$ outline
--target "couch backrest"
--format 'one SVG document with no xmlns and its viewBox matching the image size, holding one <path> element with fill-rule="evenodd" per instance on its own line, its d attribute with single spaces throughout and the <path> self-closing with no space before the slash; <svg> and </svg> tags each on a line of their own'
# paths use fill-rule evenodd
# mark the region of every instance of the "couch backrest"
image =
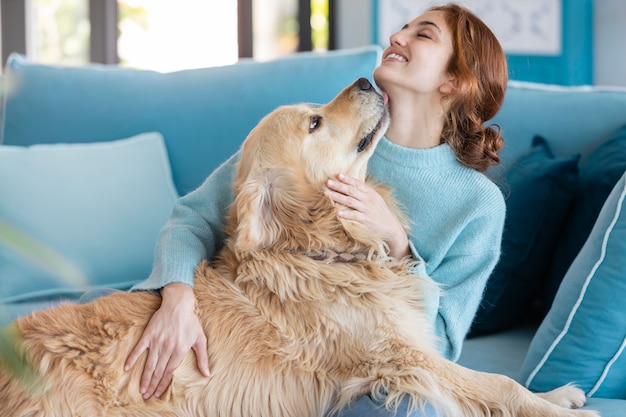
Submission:
<svg viewBox="0 0 626 417">
<path fill-rule="evenodd" d="M 373 46 L 325 53 L 302 53 L 270 62 L 243 61 L 235 65 L 162 73 L 96 65 L 77 67 L 59 67 L 33 63 L 18 55 L 11 55 L 6 70 L 9 92 L 3 103 L 3 122 L 0 143 L 25 146 L 34 144 L 98 142 L 124 138 L 148 131 L 157 131 L 163 134 L 171 163 L 174 182 L 181 195 L 195 188 L 222 162 L 237 150 L 248 133 L 264 115 L 280 105 L 302 102 L 324 103 L 333 98 L 340 90 L 360 77 L 370 77 L 380 59 L 381 47 Z"/>
<path fill-rule="evenodd" d="M 181 195 L 197 187 L 214 168 L 236 151 L 252 127 L 266 114 L 278 106 L 298 102 L 326 103 L 344 87 L 360 77 L 370 77 L 381 56 L 381 47 L 372 46 L 324 53 L 301 53 L 270 62 L 243 61 L 234 65 L 166 73 L 93 65 L 72 68 L 35 64 L 17 55 L 10 56 L 6 70 L 10 93 L 5 97 L 0 143 L 23 146 L 44 143 L 98 142 L 123 138 L 147 131 L 160 131 L 165 139 L 176 187 Z M 506 144 L 502 152 L 503 168 L 529 147 L 535 134 L 543 135 L 559 155 L 586 154 L 612 132 L 626 123 L 626 88 L 563 87 L 511 81 L 502 108 L 493 121 L 501 126 Z"/>
<path fill-rule="evenodd" d="M 505 146 L 501 154 L 505 166 L 529 148 L 535 135 L 542 135 L 549 143 L 555 154 L 562 156 L 580 154 L 585 156 L 612 133 L 626 124 L 626 89 L 618 88 L 584 86 L 580 87 L 569 87 L 510 81 L 502 108 L 492 122 L 500 124 L 505 141 Z"/>
</svg>

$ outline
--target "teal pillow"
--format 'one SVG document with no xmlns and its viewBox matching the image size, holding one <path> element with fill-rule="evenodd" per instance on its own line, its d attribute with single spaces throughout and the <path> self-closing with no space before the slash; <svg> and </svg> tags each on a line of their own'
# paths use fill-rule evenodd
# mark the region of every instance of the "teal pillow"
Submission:
<svg viewBox="0 0 626 417">
<path fill-rule="evenodd" d="M 320 53 L 305 52 L 269 62 L 242 61 L 234 65 L 162 73 L 94 64 L 80 67 L 62 67 L 35 63 L 13 54 L 7 62 L 5 74 L 12 87 L 4 105 L 4 121 L 0 143 L 23 146 L 35 144 L 64 142 L 69 143 L 106 141 L 151 131 L 161 132 L 165 140 L 177 190 L 182 195 L 198 187 L 211 172 L 238 150 L 244 139 L 261 118 L 279 106 L 299 102 L 325 103 L 358 78 L 371 76 L 380 59 L 382 49 L 378 45 Z"/>
<path fill-rule="evenodd" d="M 551 147 L 556 155 L 563 156 L 581 154 L 584 159 L 596 148 L 600 140 L 623 126 L 626 120 L 626 89 L 600 86 L 562 86 L 510 80 L 502 107 L 491 122 L 501 125 L 506 144 L 499 154 L 503 162 L 496 167 L 507 167 L 527 151 L 533 136 L 538 135 L 549 139 Z"/>
<path fill-rule="evenodd" d="M 567 383 L 575 383 L 590 396 L 626 399 L 626 311 L 625 307 L 626 291 L 626 171 L 608 197 L 586 242 L 565 276 L 548 314 L 543 321 L 532 341 L 521 371 L 521 381 L 525 381 L 527 387 L 535 391 L 547 391 Z"/>
<path fill-rule="evenodd" d="M 469 336 L 491 333 L 515 326 L 526 316 L 538 295 L 543 284 L 563 222 L 563 212 L 567 211 L 571 203 L 577 178 L 577 165 L 579 157 L 555 157 L 545 139 L 536 136 L 530 151 L 514 163 L 506 173 L 504 187 L 507 211 L 502 242 L 502 251 L 501 258 L 489 279 L 480 305 L 472 324 Z"/>
<path fill-rule="evenodd" d="M 82 284 L 92 287 L 108 287 L 124 289 L 146 278 L 150 272 L 158 233 L 169 217 L 177 197 L 162 136 L 157 133 L 146 133 L 124 140 L 87 144 L 34 145 L 30 147 L 0 145 L 0 220 L 57 253 L 60 258 L 69 261 L 87 280 Z M 77 293 L 85 289 L 64 280 L 18 253 L 5 237 L 0 242 L 0 301 L 5 303 Z"/>
<path fill-rule="evenodd" d="M 626 169 L 626 125 L 614 132 L 584 160 L 579 165 L 579 180 L 571 210 L 567 217 L 566 226 L 558 242 L 542 299 L 544 314 L 549 310 L 551 303 L 566 272 L 585 242 L 607 197 Z"/>
</svg>

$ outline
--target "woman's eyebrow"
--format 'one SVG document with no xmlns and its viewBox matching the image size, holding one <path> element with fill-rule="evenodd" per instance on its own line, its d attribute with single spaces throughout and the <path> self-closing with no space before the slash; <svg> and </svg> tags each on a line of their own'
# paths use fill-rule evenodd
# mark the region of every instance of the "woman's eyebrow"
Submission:
<svg viewBox="0 0 626 417">
<path fill-rule="evenodd" d="M 422 21 L 418 23 L 418 26 L 431 26 L 435 28 L 440 34 L 441 32 L 441 30 L 439 26 L 433 22 L 429 21 Z"/>
</svg>

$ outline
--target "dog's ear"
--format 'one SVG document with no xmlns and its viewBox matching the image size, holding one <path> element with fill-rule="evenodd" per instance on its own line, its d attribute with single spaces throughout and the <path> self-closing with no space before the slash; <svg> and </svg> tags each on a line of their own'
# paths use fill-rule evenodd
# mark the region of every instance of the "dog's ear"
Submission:
<svg viewBox="0 0 626 417">
<path fill-rule="evenodd" d="M 302 210 L 307 208 L 306 202 L 298 201 L 298 196 L 303 195 L 302 191 L 298 193 L 298 183 L 293 172 L 287 169 L 269 169 L 259 173 L 251 173 L 245 181 L 241 183 L 236 193 L 235 206 L 237 221 L 235 233 L 235 245 L 239 251 L 249 251 L 268 247 L 275 244 L 286 231 L 290 224 L 303 216 Z"/>
</svg>

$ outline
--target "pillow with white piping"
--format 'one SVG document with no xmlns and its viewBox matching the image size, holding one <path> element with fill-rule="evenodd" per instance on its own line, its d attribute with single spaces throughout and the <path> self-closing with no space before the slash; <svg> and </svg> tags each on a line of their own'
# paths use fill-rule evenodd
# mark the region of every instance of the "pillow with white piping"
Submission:
<svg viewBox="0 0 626 417">
<path fill-rule="evenodd" d="M 519 379 L 532 391 L 547 391 L 568 383 L 575 383 L 589 396 L 626 399 L 626 284 L 626 173 L 624 173 L 609 195 L 587 240 L 562 281 L 552 306 L 533 339 L 523 365 Z"/>
<path fill-rule="evenodd" d="M 88 288 L 103 287 L 126 289 L 147 277 L 151 269 L 155 244 L 160 230 L 166 222 L 178 196 L 172 180 L 168 156 L 162 135 L 155 131 L 120 140 L 94 143 L 64 143 L 24 147 L 4 145 L 0 146 L 0 259 L 0 303 L 21 302 L 38 299 L 74 295 Z M 71 281 L 69 275 L 84 279 Z M 51 270 L 50 266 L 68 266 Z"/>
</svg>

